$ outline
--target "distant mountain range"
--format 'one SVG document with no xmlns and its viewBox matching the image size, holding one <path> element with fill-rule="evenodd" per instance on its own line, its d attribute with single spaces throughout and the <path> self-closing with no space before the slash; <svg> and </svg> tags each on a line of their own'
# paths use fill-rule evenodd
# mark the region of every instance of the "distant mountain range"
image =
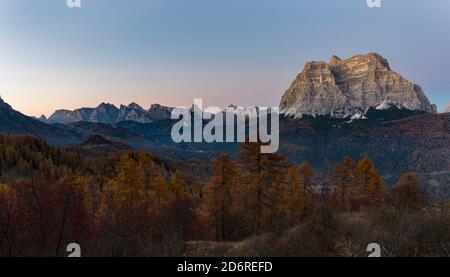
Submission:
<svg viewBox="0 0 450 277">
<path fill-rule="evenodd" d="M 316 61 L 306 63 L 302 72 L 297 76 L 281 99 L 280 108 L 281 113 L 290 116 L 301 117 L 305 115 L 318 116 L 329 115 L 336 118 L 364 119 L 367 112 L 370 108 L 381 110 L 393 107 L 415 111 L 422 111 L 430 113 L 438 113 L 435 105 L 431 104 L 419 85 L 413 84 L 396 72 L 392 71 L 387 60 L 377 53 L 370 53 L 365 55 L 357 55 L 345 60 L 333 56 L 329 63 Z M 81 121 L 96 123 L 114 124 L 124 121 L 133 121 L 141 123 L 149 123 L 164 119 L 169 119 L 173 108 L 154 104 L 148 110 L 135 103 L 118 107 L 108 103 L 102 103 L 95 108 L 81 108 L 74 110 L 58 110 L 48 118 L 41 116 L 39 120 L 46 123 L 55 123 L 68 124 Z"/>
<path fill-rule="evenodd" d="M 119 109 L 114 105 L 107 103 L 102 103 L 95 108 L 82 108 L 71 111 L 69 110 L 58 110 L 47 119 L 45 116 L 41 116 L 39 120 L 46 123 L 58 123 L 67 124 L 82 121 L 100 123 L 117 123 L 123 121 L 134 121 L 142 123 L 148 123 L 157 120 L 170 118 L 171 112 L 174 109 L 170 107 L 165 107 L 158 104 L 154 104 L 150 108 L 146 110 L 136 103 L 132 103 L 126 106 L 122 104 Z"/>
<path fill-rule="evenodd" d="M 366 114 L 367 119 L 350 121 L 346 118 L 336 118 L 328 116 L 303 116 L 302 118 L 280 117 L 280 152 L 288 153 L 290 160 L 297 163 L 306 160 L 319 170 L 324 171 L 347 155 L 359 160 L 366 152 L 373 158 L 388 184 L 393 184 L 403 172 L 411 171 L 423 176 L 425 180 L 431 184 L 428 188 L 433 193 L 450 193 L 450 114 L 436 114 L 393 107 L 385 110 L 369 109 Z M 141 123 L 134 121 L 124 121 L 116 123 L 101 123 L 81 121 L 68 124 L 55 123 L 48 124 L 26 116 L 14 110 L 1 100 L 0 105 L 0 132 L 10 134 L 29 134 L 45 140 L 54 145 L 71 148 L 83 155 L 116 153 L 133 150 L 141 150 L 176 160 L 210 160 L 222 153 L 228 153 L 237 159 L 239 143 L 174 143 L 170 135 L 171 129 L 175 121 L 170 119 L 161 119 L 146 123 Z"/>
</svg>

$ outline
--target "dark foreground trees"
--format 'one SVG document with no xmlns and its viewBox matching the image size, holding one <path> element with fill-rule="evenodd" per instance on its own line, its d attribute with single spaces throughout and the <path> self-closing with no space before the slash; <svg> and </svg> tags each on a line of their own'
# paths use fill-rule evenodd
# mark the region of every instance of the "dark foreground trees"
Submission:
<svg viewBox="0 0 450 277">
<path fill-rule="evenodd" d="M 0 256 L 66 256 L 66 246 L 71 243 L 81 244 L 83 256 L 161 256 L 206 255 L 213 253 L 217 255 L 256 256 L 366 256 L 365 247 L 372 242 L 380 243 L 384 256 L 448 256 L 450 245 L 450 206 L 447 199 L 432 204 L 421 191 L 420 179 L 412 173 L 406 173 L 392 189 L 386 188 L 375 165 L 367 155 L 357 162 L 348 157 L 325 174 L 316 171 L 306 161 L 299 165 L 290 164 L 285 155 L 262 154 L 258 144 L 244 144 L 237 161 L 224 154 L 214 161 L 212 176 L 205 184 L 189 180 L 178 167 L 169 170 L 151 155 L 140 153 L 86 159 L 72 152 L 51 147 L 38 140 L 20 136 L 16 137 L 0 137 Z"/>
</svg>

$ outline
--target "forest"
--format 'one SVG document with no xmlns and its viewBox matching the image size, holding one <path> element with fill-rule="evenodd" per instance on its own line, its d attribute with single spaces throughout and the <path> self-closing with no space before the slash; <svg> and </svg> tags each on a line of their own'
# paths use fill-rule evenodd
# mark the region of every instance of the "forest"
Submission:
<svg viewBox="0 0 450 277">
<path fill-rule="evenodd" d="M 196 176 L 188 166 L 173 162 L 169 166 L 158 157 L 144 152 L 132 151 L 107 155 L 83 155 L 72 149 L 57 148 L 31 136 L 19 135 L 0 135 L 0 256 L 67 256 L 66 245 L 77 242 L 82 248 L 83 256 L 144 256 L 148 257 L 191 256 L 367 256 L 366 247 L 369 243 L 378 243 L 382 248 L 382 256 L 450 256 L 450 203 L 448 199 L 431 200 L 423 191 L 422 180 L 413 173 L 405 172 L 393 187 L 387 187 L 371 158 L 365 154 L 358 162 L 346 157 L 325 172 L 318 172 L 306 161 L 296 165 L 288 161 L 288 154 L 264 154 L 259 143 L 242 143 L 237 160 L 223 154 L 209 164 L 210 171 L 207 178 Z"/>
</svg>

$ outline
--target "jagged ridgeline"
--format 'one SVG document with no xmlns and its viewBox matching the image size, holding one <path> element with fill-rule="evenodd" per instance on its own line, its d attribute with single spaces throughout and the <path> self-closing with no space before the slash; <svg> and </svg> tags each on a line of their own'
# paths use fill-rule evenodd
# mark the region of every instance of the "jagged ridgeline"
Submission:
<svg viewBox="0 0 450 277">
<path fill-rule="evenodd" d="M 55 111 L 48 119 L 43 115 L 39 119 L 44 122 L 51 123 L 61 123 L 65 124 L 82 121 L 101 123 L 117 123 L 123 121 L 133 121 L 143 123 L 147 123 L 162 119 L 170 118 L 170 114 L 173 108 L 169 107 L 165 107 L 158 104 L 153 104 L 149 109 L 145 109 L 136 103 L 132 103 L 128 105 L 121 105 L 120 108 L 108 103 L 102 103 L 95 108 L 82 108 L 71 111 L 63 109 Z"/>
</svg>

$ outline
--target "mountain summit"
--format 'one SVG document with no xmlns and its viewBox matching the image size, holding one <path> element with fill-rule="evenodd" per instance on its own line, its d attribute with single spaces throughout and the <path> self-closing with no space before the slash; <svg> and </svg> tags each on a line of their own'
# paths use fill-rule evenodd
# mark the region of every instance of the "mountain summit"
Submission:
<svg viewBox="0 0 450 277">
<path fill-rule="evenodd" d="M 339 118 L 364 114 L 371 108 L 386 109 L 392 106 L 405 109 L 436 113 L 436 106 L 430 103 L 420 86 L 413 84 L 397 73 L 392 71 L 387 60 L 377 53 L 370 53 L 365 55 L 358 55 L 342 61 L 337 55 L 332 57 L 329 63 L 321 61 L 315 61 L 307 63 L 302 71 L 296 78 L 283 96 L 280 105 L 280 112 L 289 115 L 300 117 L 304 115 L 329 115 Z"/>
</svg>

